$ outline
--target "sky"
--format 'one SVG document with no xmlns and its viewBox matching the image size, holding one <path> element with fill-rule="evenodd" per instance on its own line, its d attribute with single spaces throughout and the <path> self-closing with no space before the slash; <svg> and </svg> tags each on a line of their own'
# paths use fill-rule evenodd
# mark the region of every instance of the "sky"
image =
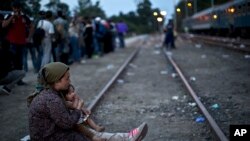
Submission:
<svg viewBox="0 0 250 141">
<path fill-rule="evenodd" d="M 105 12 L 108 17 L 112 16 L 113 15 L 118 15 L 120 12 L 121 11 L 125 14 L 129 12 L 130 11 L 135 11 L 137 7 L 136 6 L 136 1 L 140 1 L 138 0 L 100 0 L 100 6 Z M 171 18 L 173 13 L 174 13 L 174 5 L 180 0 L 150 0 L 152 4 L 152 8 L 158 8 L 167 12 L 169 14 L 165 17 L 168 19 Z M 68 4 L 71 10 L 78 5 L 78 0 L 60 0 L 60 1 Z M 41 4 L 42 6 L 47 3 L 48 3 L 49 0 L 41 0 Z M 98 0 L 91 0 L 93 4 Z"/>
</svg>

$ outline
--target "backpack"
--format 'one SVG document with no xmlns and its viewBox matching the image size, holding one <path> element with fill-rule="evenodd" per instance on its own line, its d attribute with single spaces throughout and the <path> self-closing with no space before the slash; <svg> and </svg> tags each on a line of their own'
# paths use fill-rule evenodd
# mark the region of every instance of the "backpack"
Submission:
<svg viewBox="0 0 250 141">
<path fill-rule="evenodd" d="M 65 32 L 65 30 L 63 25 L 61 24 L 57 24 L 55 27 L 56 31 L 55 36 L 57 41 L 59 42 L 66 38 L 65 35 L 66 37 Z"/>
<path fill-rule="evenodd" d="M 33 37 L 33 41 L 35 45 L 41 45 L 43 38 L 44 40 L 45 34 L 45 30 L 42 28 L 43 22 L 42 20 L 42 25 L 40 27 L 36 28 L 36 30 L 34 32 Z"/>
</svg>

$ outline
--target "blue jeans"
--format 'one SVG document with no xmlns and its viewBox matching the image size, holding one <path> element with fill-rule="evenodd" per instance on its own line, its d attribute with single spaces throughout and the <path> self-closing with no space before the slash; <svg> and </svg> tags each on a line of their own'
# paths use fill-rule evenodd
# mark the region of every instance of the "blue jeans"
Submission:
<svg viewBox="0 0 250 141">
<path fill-rule="evenodd" d="M 70 44 L 72 48 L 72 52 L 71 57 L 74 61 L 80 61 L 80 49 L 79 45 L 78 38 L 74 36 L 71 36 L 70 39 Z"/>
<path fill-rule="evenodd" d="M 124 34 L 122 33 L 118 33 L 119 42 L 120 44 L 120 48 L 124 48 L 125 46 L 124 38 Z"/>
<path fill-rule="evenodd" d="M 28 43 L 26 47 L 24 47 L 23 54 L 23 59 L 24 69 L 27 73 L 28 69 L 28 61 L 27 63 L 28 59 L 28 51 L 29 51 L 31 56 L 33 67 L 35 71 L 39 71 L 37 69 L 37 57 L 36 48 L 32 45 L 34 44 Z"/>
</svg>

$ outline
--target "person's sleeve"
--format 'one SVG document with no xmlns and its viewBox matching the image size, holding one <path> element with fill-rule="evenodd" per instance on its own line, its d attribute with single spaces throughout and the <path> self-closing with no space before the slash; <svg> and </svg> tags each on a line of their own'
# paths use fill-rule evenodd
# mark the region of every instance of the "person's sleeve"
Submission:
<svg viewBox="0 0 250 141">
<path fill-rule="evenodd" d="M 72 110 L 70 113 L 69 111 L 66 107 L 63 101 L 60 97 L 55 95 L 56 96 L 51 96 L 51 98 L 47 103 L 49 110 L 50 118 L 55 121 L 55 124 L 60 127 L 64 129 L 69 129 L 73 127 L 79 120 L 81 116 L 81 111 L 79 110 Z"/>
</svg>

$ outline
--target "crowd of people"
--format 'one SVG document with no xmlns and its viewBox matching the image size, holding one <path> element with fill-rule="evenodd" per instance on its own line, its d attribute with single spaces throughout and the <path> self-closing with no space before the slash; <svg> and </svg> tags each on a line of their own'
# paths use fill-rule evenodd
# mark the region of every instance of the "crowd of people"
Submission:
<svg viewBox="0 0 250 141">
<path fill-rule="evenodd" d="M 62 62 L 66 64 L 80 63 L 82 59 L 90 59 L 94 57 L 100 57 L 107 53 L 114 52 L 117 47 L 125 48 L 124 37 L 128 30 L 127 24 L 122 21 L 115 23 L 110 20 L 105 20 L 98 17 L 83 17 L 78 15 L 71 17 L 65 15 L 61 10 L 54 13 L 51 11 L 39 11 L 39 17 L 34 19 L 27 16 L 22 10 L 22 5 L 20 5 L 19 1 L 14 1 L 12 4 L 12 13 L 5 15 L 0 15 L 0 48 L 1 60 L 0 64 L 2 68 L 0 72 L 0 93 L 10 94 L 13 86 L 17 83 L 21 86 L 25 84 L 22 79 L 28 70 L 28 54 L 30 54 L 34 71 L 37 73 L 42 67 L 50 62 Z M 119 41 L 119 46 L 116 41 Z M 14 79 L 18 77 L 18 80 Z"/>
</svg>

